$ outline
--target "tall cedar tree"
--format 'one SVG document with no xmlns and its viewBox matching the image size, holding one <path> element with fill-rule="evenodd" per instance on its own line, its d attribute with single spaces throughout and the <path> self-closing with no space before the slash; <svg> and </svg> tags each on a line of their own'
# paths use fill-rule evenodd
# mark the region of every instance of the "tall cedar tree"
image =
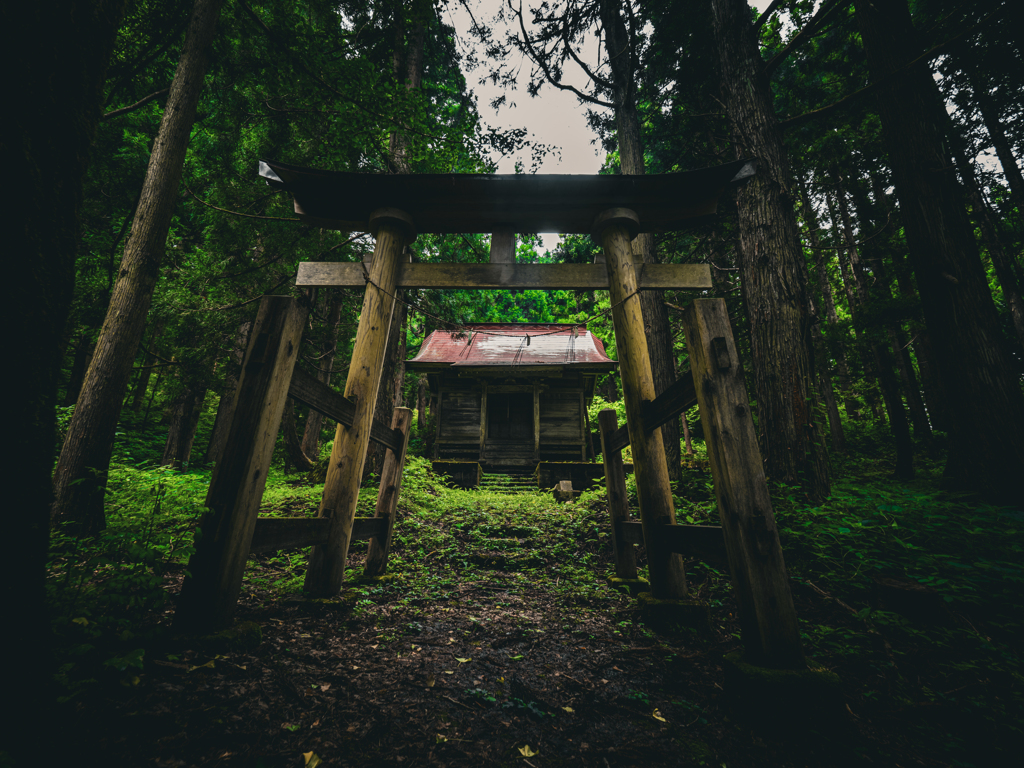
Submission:
<svg viewBox="0 0 1024 768">
<path fill-rule="evenodd" d="M 563 4 L 544 5 L 534 11 L 534 22 L 542 27 L 540 33 L 531 34 L 527 31 L 521 8 L 516 12 L 522 38 L 514 44 L 537 64 L 545 80 L 560 89 L 573 92 L 582 102 L 614 109 L 620 172 L 624 175 L 644 175 L 646 171 L 643 137 L 637 106 L 637 78 L 640 70 L 638 28 L 642 24 L 629 0 L 599 0 L 595 2 L 568 1 Z M 659 395 L 676 381 L 672 333 L 662 291 L 642 291 L 640 297 L 655 388 Z M 576 52 L 580 40 L 595 26 L 599 27 L 603 41 L 610 77 L 599 75 L 582 61 Z M 661 427 L 670 480 L 677 482 L 682 479 L 679 419 L 672 419 Z M 588 93 L 562 82 L 562 66 L 570 57 L 582 68 L 591 81 L 592 91 Z M 656 261 L 654 238 L 649 232 L 634 239 L 633 252 L 649 264 Z M 541 81 L 531 82 L 529 92 L 535 96 Z M 624 16 L 631 22 L 628 28 Z"/>
<path fill-rule="evenodd" d="M 210 56 L 210 50 L 223 0 L 196 0 L 159 130 L 152 149 L 146 177 L 104 324 L 54 475 L 53 519 L 69 522 L 74 530 L 87 534 L 104 528 L 105 522 L 103 502 L 116 425 L 149 310 L 177 197 L 186 152 Z"/>
<path fill-rule="evenodd" d="M 879 3 L 868 0 L 855 0 L 856 14 L 873 80 L 886 79 L 876 98 L 924 316 L 933 342 L 936 366 L 947 397 L 956 398 L 956 406 L 950 409 L 951 447 L 945 474 L 955 487 L 980 491 L 996 501 L 1018 502 L 1024 498 L 1024 485 L 1020 481 L 1020 469 L 1024 464 L 1024 395 L 1012 371 L 1006 341 L 1000 333 L 996 312 L 972 230 L 963 205 L 963 196 L 943 141 L 943 120 L 937 110 L 936 85 L 927 64 L 921 62 L 892 77 L 918 55 L 915 32 L 906 2 Z"/>
<path fill-rule="evenodd" d="M 757 34 L 745 0 L 713 0 L 714 28 L 719 55 L 722 92 L 738 154 L 759 158 L 758 173 L 737 195 L 740 234 L 739 261 L 744 300 L 749 318 L 759 431 L 766 472 L 772 480 L 799 484 L 810 499 L 819 501 L 830 494 L 830 470 L 817 407 L 815 372 L 805 267 L 793 205 L 796 194 L 792 184 L 788 158 L 772 103 L 769 85 L 758 49 Z"/>
<path fill-rule="evenodd" d="M 125 5 L 124 0 L 92 0 L 88 2 L 4 3 L 0 8 L 0 26 L 16 35 L 17 45 L 5 46 L 4 72 L 9 76 L 6 97 L 13 106 L 0 122 L 0 155 L 18 183 L 18 192 L 2 207 L 8 273 L 15 288 L 6 299 L 11 326 L 7 347 L 19 373 L 19 402 L 6 413 L 5 424 L 19 444 L 3 461 L 11 481 L 6 486 L 5 534 L 12 545 L 2 558 L 0 607 L 11 624 L 5 635 L 8 660 L 0 674 L 0 689 L 13 705 L 1 719 L 0 763 L 27 764 L 37 759 L 38 743 L 29 738 L 50 715 L 45 698 L 50 691 L 50 625 L 45 606 L 44 579 L 52 495 L 51 475 L 55 437 L 55 410 L 64 332 L 72 297 L 76 248 L 80 235 L 77 219 L 82 199 L 82 184 L 100 111 L 102 85 Z"/>
</svg>

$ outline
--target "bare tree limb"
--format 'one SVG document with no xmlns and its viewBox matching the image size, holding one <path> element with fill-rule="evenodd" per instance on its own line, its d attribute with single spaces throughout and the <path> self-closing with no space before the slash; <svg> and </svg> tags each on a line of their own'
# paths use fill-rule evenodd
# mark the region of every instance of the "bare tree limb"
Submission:
<svg viewBox="0 0 1024 768">
<path fill-rule="evenodd" d="M 168 87 L 150 94 L 137 102 L 131 105 L 106 113 L 101 116 L 100 120 L 105 121 L 113 118 L 133 111 L 147 104 L 165 94 L 169 93 L 170 87 Z"/>
<path fill-rule="evenodd" d="M 528 50 L 531 60 L 538 65 L 548 82 L 553 86 L 561 90 L 572 92 L 585 102 L 614 109 L 615 104 L 601 100 L 587 94 L 572 86 L 566 85 L 555 79 L 545 61 L 538 55 L 526 30 L 523 18 L 521 0 L 518 11 L 510 5 L 512 0 L 508 0 L 510 10 L 517 16 L 523 37 L 524 45 Z"/>
<path fill-rule="evenodd" d="M 765 64 L 764 71 L 769 78 L 776 68 L 797 48 L 813 36 L 829 16 L 836 10 L 845 7 L 850 0 L 832 0 L 821 8 L 818 12 L 782 50 L 777 53 Z"/>
<path fill-rule="evenodd" d="M 186 191 L 198 202 L 207 207 L 221 212 L 236 216 L 264 220 L 290 222 L 301 222 L 300 218 L 272 217 L 243 213 L 218 207 L 204 201 L 200 198 L 187 186 L 185 186 Z"/>
<path fill-rule="evenodd" d="M 808 120 L 823 117 L 850 105 L 862 97 L 871 93 L 878 88 L 905 74 L 914 66 L 924 61 L 929 61 L 943 53 L 949 47 L 962 38 L 974 33 L 984 24 L 1006 9 L 1007 5 L 1004 4 L 995 9 L 977 23 L 945 41 L 940 43 L 901 67 L 885 75 L 877 80 L 831 104 L 784 120 L 780 120 L 779 124 L 783 129 L 801 124 Z"/>
<path fill-rule="evenodd" d="M 754 29 L 757 30 L 761 28 L 784 1 L 785 0 L 774 0 L 769 6 L 754 23 Z"/>
</svg>

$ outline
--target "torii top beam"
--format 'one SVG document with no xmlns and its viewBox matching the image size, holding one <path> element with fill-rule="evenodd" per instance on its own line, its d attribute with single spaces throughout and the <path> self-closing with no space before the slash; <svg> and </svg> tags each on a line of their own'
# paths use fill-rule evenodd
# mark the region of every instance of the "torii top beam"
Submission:
<svg viewBox="0 0 1024 768">
<path fill-rule="evenodd" d="M 319 170 L 270 161 L 259 162 L 259 174 L 272 186 L 293 193 L 295 212 L 302 221 L 318 226 L 348 231 L 369 231 L 369 213 L 380 208 L 397 208 L 411 216 L 419 233 L 491 233 L 498 230 L 532 233 L 590 234 L 597 215 L 611 208 L 629 208 L 638 215 L 641 232 L 663 232 L 681 229 L 687 220 L 714 213 L 721 193 L 729 186 L 752 176 L 757 165 L 755 160 L 739 160 L 725 165 L 682 173 L 635 176 L 613 175 L 360 174 Z"/>
</svg>

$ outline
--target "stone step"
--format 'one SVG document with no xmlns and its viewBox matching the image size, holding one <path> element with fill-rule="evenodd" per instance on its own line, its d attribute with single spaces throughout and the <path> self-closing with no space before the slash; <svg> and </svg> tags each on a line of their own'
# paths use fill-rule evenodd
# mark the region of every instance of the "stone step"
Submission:
<svg viewBox="0 0 1024 768">
<path fill-rule="evenodd" d="M 479 489 L 498 493 L 516 493 L 537 491 L 536 481 L 532 475 L 522 474 L 491 473 L 483 475 L 480 482 Z"/>
</svg>

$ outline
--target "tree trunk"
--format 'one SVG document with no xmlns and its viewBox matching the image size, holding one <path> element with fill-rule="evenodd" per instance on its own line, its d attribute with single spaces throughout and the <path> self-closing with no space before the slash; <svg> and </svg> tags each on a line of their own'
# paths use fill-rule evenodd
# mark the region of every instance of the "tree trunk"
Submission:
<svg viewBox="0 0 1024 768">
<path fill-rule="evenodd" d="M 740 236 L 740 264 L 743 294 L 749 315 L 759 432 L 766 472 L 771 479 L 801 486 L 810 499 L 820 501 L 830 494 L 830 467 L 817 408 L 816 377 L 806 286 L 805 266 L 793 207 L 790 170 L 762 63 L 746 0 L 714 0 L 712 5 L 724 100 L 739 154 L 760 158 L 758 173 L 737 194 Z"/>
<path fill-rule="evenodd" d="M 163 326 L 162 322 L 155 325 L 149 340 L 148 349 L 139 378 L 135 386 L 130 407 L 133 412 L 138 413 L 146 394 L 153 369 L 157 361 L 154 351 L 156 342 L 162 332 Z"/>
<path fill-rule="evenodd" d="M 329 385 L 334 362 L 337 352 L 337 340 L 342 308 L 342 294 L 340 289 L 332 289 L 327 321 L 327 348 L 325 354 L 318 363 L 317 379 L 325 385 Z M 319 461 L 319 444 L 324 418 L 320 412 L 311 409 L 308 414 L 301 444 L 301 452 L 313 462 Z"/>
<path fill-rule="evenodd" d="M 999 233 L 999 226 L 994 220 L 989 205 L 983 196 L 972 164 L 967 158 L 961 137 L 952 122 L 947 116 L 947 126 L 950 136 L 950 144 L 956 165 L 969 200 L 975 222 L 982 235 L 983 241 L 994 266 L 1011 318 L 1020 346 L 1024 349 L 1024 301 L 1018 272 L 1012 258 L 1007 253 Z"/>
<path fill-rule="evenodd" d="M 420 374 L 418 378 L 417 395 L 417 428 L 421 436 L 425 436 L 427 427 L 426 417 L 427 401 L 428 400 L 427 393 L 428 391 L 426 374 Z"/>
<path fill-rule="evenodd" d="M 161 466 L 168 466 L 179 470 L 189 463 L 192 448 L 207 389 L 194 381 L 176 398 L 172 411 L 172 418 L 161 461 Z"/>
<path fill-rule="evenodd" d="M 601 0 L 600 10 L 606 48 L 613 80 L 617 138 L 621 175 L 646 175 L 642 135 L 635 100 L 636 88 L 633 43 L 621 17 L 620 8 L 623 0 Z M 674 341 L 664 300 L 664 291 L 641 291 L 640 297 L 656 394 L 661 394 L 675 382 Z M 676 483 L 682 480 L 679 418 L 665 422 L 661 428 L 670 482 Z M 657 262 L 653 234 L 641 233 L 633 241 L 633 254 L 641 256 L 645 263 Z"/>
<path fill-rule="evenodd" d="M 224 389 L 221 395 L 210 438 L 204 458 L 204 462 L 216 464 L 222 459 L 235 409 L 235 397 L 239 379 L 236 371 L 240 368 L 248 343 L 249 333 L 252 326 L 251 321 L 245 321 L 240 326 L 234 342 L 225 379 Z"/>
<path fill-rule="evenodd" d="M 814 254 L 817 280 L 828 322 L 835 328 L 839 324 L 838 315 L 826 266 L 825 251 L 818 236 L 819 223 L 804 180 L 798 176 L 803 216 L 807 225 L 807 236 Z M 828 368 L 829 356 L 825 338 L 821 330 L 820 320 L 812 326 L 817 361 L 819 348 L 822 353 L 818 366 L 822 382 L 827 379 L 829 386 L 825 394 L 832 402 L 828 407 L 833 449 L 845 451 L 845 439 L 837 410 L 834 418 L 839 428 L 834 427 L 832 409 L 835 399 L 831 384 L 832 378 Z M 860 419 L 860 410 L 852 389 L 852 382 L 846 352 L 845 344 L 838 344 L 836 352 L 836 368 L 840 381 L 840 387 L 844 394 L 845 406 L 849 418 Z M 813 300 L 811 300 L 812 315 L 818 317 Z"/>
<path fill-rule="evenodd" d="M 983 77 L 977 73 L 976 68 L 967 63 L 964 58 L 960 58 L 960 62 L 966 66 L 962 67 L 968 76 L 986 128 L 995 150 L 1010 190 L 1011 201 L 1018 217 L 1024 222 L 1024 178 L 1016 161 L 1011 144 L 1003 128 L 998 108 L 993 100 Z"/>
<path fill-rule="evenodd" d="M 394 408 L 404 405 L 401 398 L 401 384 L 404 377 L 404 359 L 406 346 L 404 342 L 405 306 L 401 301 L 402 291 L 398 290 L 395 295 L 399 298 L 393 311 L 385 355 L 383 362 L 383 369 L 373 419 L 383 424 L 391 424 Z M 379 474 L 384 462 L 386 448 L 372 441 L 369 446 L 363 474 L 364 481 L 371 473 Z"/>
<path fill-rule="evenodd" d="M 935 354 L 935 361 L 946 393 L 955 393 L 958 407 L 950 409 L 951 447 L 945 474 L 954 487 L 976 490 L 992 500 L 1010 503 L 1024 499 L 1024 485 L 1019 482 L 1020 467 L 1024 464 L 1024 397 L 1012 369 L 978 251 L 962 203 L 962 194 L 946 154 L 942 128 L 935 114 L 936 83 L 923 61 L 898 78 L 892 78 L 878 91 L 877 102 L 910 253 Z M 882 80 L 917 56 L 919 51 L 906 2 L 875 3 L 870 0 L 854 0 L 860 30 L 873 80 Z"/>
<path fill-rule="evenodd" d="M 837 250 L 837 257 L 850 315 L 852 317 L 858 314 L 856 309 L 861 300 L 858 296 L 858 285 L 853 266 L 853 255 L 847 246 L 850 241 L 845 237 L 834 196 L 825 194 L 834 230 L 837 234 L 837 242 L 841 243 Z M 878 394 L 880 387 L 876 361 L 860 329 L 854 324 L 854 335 L 862 365 L 866 387 L 865 398 L 877 423 L 885 425 L 885 417 Z"/>
<path fill-rule="evenodd" d="M 92 533 L 105 527 L 103 500 L 113 438 L 120 409 L 148 313 L 176 201 L 184 160 L 209 58 L 209 53 L 223 0 L 196 0 L 180 59 L 148 165 L 146 178 L 111 300 L 91 365 L 54 474 L 53 518 L 70 524 L 75 532 Z"/>
<path fill-rule="evenodd" d="M 895 363 L 888 347 L 878 339 L 878 328 L 866 328 L 860 333 L 867 353 L 873 361 L 896 448 L 896 460 L 893 477 L 906 481 L 914 477 L 913 456 L 914 448 L 906 413 L 900 393 L 899 385 L 894 369 Z M 867 279 L 855 239 L 846 199 L 841 179 L 837 184 L 835 198 L 840 215 L 842 237 L 854 281 L 853 293 L 855 297 L 850 306 L 851 313 L 857 320 L 863 318 L 863 312 L 869 303 L 872 292 Z"/>
<path fill-rule="evenodd" d="M 77 402 L 88 367 L 91 362 L 95 348 L 95 344 L 90 337 L 90 333 L 87 331 L 82 333 L 76 348 L 69 379 L 66 389 L 63 404 L 66 407 L 73 405 Z"/>
<path fill-rule="evenodd" d="M 281 424 L 281 430 L 283 435 L 287 461 L 294 467 L 297 472 L 304 473 L 310 472 L 317 463 L 304 453 L 297 433 L 294 400 L 288 398 L 284 408 Z"/>
<path fill-rule="evenodd" d="M 82 188 L 98 119 L 105 73 L 125 5 L 124 0 L 92 0 L 88 2 L 0 3 L 0 26 L 14 38 L 4 49 L 5 101 L 10 105 L 0 123 L 0 152 L 6 171 L 18 180 L 17 193 L 10 196 L 0 212 L 6 257 L 5 267 L 13 289 L 4 301 L 8 325 L 5 349 L 18 371 L 18 404 L 5 413 L 5 432 L 18 442 L 5 461 L 5 471 L 12 480 L 5 489 L 5 539 L 13 544 L 0 562 L 0 610 L 18 628 L 5 632 L 7 662 L 0 672 L 0 689 L 13 704 L 0 722 L 0 743 L 8 750 L 11 765 L 27 765 L 38 760 L 39 741 L 29 736 L 54 715 L 51 646 L 51 623 L 44 588 L 48 547 L 55 434 L 55 410 L 62 363 L 62 344 L 74 287 L 76 249 L 81 237 L 78 220 Z"/>
</svg>

